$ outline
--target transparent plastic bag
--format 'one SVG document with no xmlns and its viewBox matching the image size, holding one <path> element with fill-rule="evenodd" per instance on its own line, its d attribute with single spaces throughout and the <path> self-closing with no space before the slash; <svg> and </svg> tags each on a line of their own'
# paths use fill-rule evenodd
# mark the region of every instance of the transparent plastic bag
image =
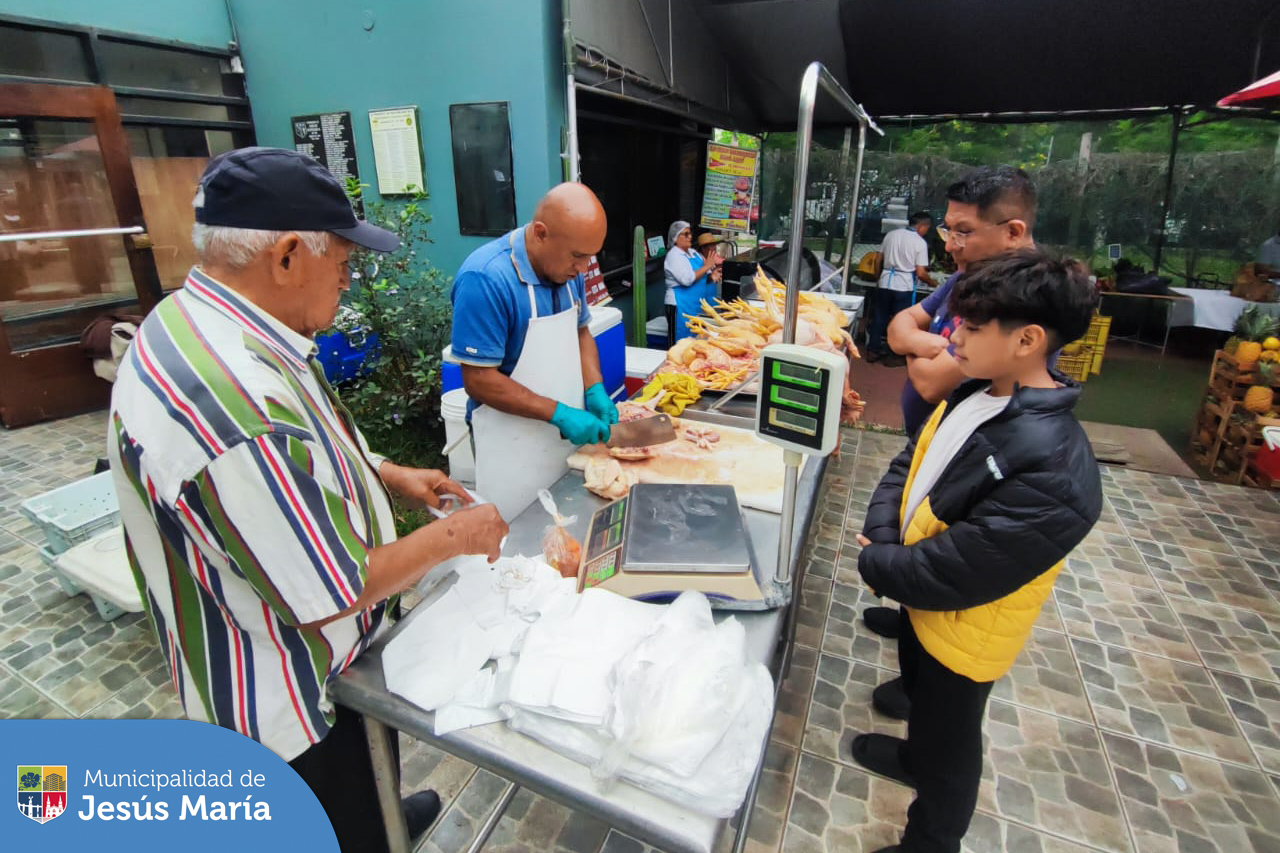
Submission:
<svg viewBox="0 0 1280 853">
<path fill-rule="evenodd" d="M 546 528 L 543 539 L 543 555 L 547 563 L 558 571 L 565 578 L 576 578 L 578 574 L 582 551 L 581 543 L 569 532 L 568 527 L 577 521 L 576 516 L 566 517 L 560 515 L 553 498 L 547 489 L 543 489 L 538 492 L 539 500 L 544 508 L 552 517 L 553 523 Z"/>
</svg>

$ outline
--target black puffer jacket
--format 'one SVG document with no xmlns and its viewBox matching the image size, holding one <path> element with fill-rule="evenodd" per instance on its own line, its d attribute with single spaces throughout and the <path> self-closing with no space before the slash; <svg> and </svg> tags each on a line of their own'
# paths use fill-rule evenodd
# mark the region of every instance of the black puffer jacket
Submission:
<svg viewBox="0 0 1280 853">
<path fill-rule="evenodd" d="M 1101 513 L 1101 478 L 1087 438 L 1071 411 L 1079 395 L 1079 386 L 1055 374 L 1065 388 L 1016 390 L 1005 410 L 979 427 L 957 453 L 911 519 L 901 519 L 903 498 L 938 426 L 956 403 L 983 388 L 984 382 L 966 383 L 932 416 L 906 450 L 896 458 L 871 499 L 864 534 L 873 542 L 861 551 L 858 570 L 875 592 L 903 603 L 919 641 L 930 655 L 953 671 L 979 682 L 995 681 L 1009 671 L 1026 642 L 1068 554 L 1086 535 Z"/>
<path fill-rule="evenodd" d="M 941 611 L 961 610 L 993 602 L 1017 590 L 1062 560 L 1085 536 L 1100 516 L 1102 499 L 1098 466 L 1082 427 L 1071 412 L 1081 392 L 1080 386 L 1055 372 L 1054 377 L 1065 386 L 1057 389 L 1018 388 L 1004 411 L 980 427 L 964 445 L 933 487 L 928 500 L 934 517 L 948 528 L 910 547 L 902 545 L 902 502 L 917 443 L 933 435 L 928 424 L 894 461 L 870 500 L 863 532 L 873 544 L 863 549 L 859 559 L 859 572 L 876 592 L 915 609 Z M 947 414 L 960 401 L 984 388 L 987 383 L 975 380 L 962 385 L 949 399 Z"/>
</svg>

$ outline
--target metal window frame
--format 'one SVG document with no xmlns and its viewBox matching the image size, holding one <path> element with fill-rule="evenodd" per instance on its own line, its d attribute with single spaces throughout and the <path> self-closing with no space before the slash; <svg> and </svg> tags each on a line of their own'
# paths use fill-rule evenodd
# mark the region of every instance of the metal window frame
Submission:
<svg viewBox="0 0 1280 853">
<path fill-rule="evenodd" d="M 84 57 L 90 81 L 80 81 L 0 73 L 0 83 L 34 83 L 44 85 L 106 85 L 116 96 L 244 108 L 251 112 L 250 102 L 242 80 L 240 95 L 213 95 L 157 88 L 117 85 L 105 78 L 98 45 L 105 41 L 218 58 L 229 61 L 239 54 L 229 48 L 218 48 L 175 40 L 154 38 L 112 30 L 54 22 L 0 13 L 0 25 L 32 31 L 46 32 L 77 37 Z M 254 130 L 252 120 L 206 120 L 132 114 L 122 115 L 122 121 L 127 125 L 143 125 L 199 128 L 240 131 Z"/>
</svg>

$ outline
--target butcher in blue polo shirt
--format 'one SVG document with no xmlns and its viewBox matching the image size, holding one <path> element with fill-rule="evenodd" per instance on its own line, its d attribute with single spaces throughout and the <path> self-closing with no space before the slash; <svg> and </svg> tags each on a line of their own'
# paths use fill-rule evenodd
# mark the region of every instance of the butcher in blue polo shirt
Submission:
<svg viewBox="0 0 1280 853">
<path fill-rule="evenodd" d="M 589 315 L 582 273 L 603 244 L 607 227 L 605 211 L 592 191 L 580 183 L 563 183 L 549 191 L 538 204 L 532 221 L 475 250 L 458 270 L 452 292 L 453 313 L 452 352 L 462 366 L 463 381 L 470 401 L 468 410 L 475 447 L 477 491 L 495 504 L 505 518 L 512 518 L 535 499 L 537 490 L 549 486 L 564 473 L 573 446 L 606 441 L 618 416 L 616 407 L 604 389 L 598 351 L 588 327 Z"/>
</svg>

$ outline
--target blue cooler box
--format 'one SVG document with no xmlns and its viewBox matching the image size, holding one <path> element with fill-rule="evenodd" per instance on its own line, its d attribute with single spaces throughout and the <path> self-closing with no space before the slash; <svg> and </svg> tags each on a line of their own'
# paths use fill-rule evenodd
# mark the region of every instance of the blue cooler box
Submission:
<svg viewBox="0 0 1280 853">
<path fill-rule="evenodd" d="M 596 342 L 599 353 L 604 386 L 609 393 L 616 398 L 625 393 L 626 358 L 625 353 L 625 331 L 620 310 L 609 306 L 594 306 L 590 308 L 591 320 L 589 328 Z M 451 346 L 442 351 L 442 394 L 463 387 L 461 367 L 453 357 Z"/>
<path fill-rule="evenodd" d="M 316 358 L 323 367 L 326 378 L 330 384 L 337 384 L 357 377 L 367 371 L 365 366 L 368 359 L 377 354 L 379 338 L 377 334 L 367 335 L 362 333 L 349 336 L 341 331 L 337 331 L 324 335 L 318 335 L 315 339 L 318 351 Z"/>
</svg>

